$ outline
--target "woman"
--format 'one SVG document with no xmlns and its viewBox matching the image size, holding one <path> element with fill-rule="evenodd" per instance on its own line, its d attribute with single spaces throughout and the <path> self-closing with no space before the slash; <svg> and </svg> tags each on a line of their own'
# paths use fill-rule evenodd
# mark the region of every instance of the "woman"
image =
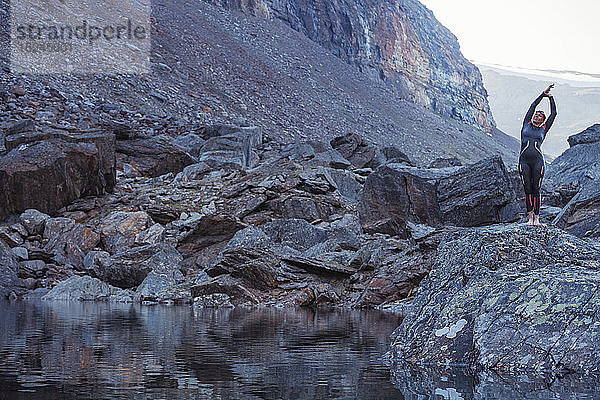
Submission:
<svg viewBox="0 0 600 400">
<path fill-rule="evenodd" d="M 540 189 L 544 171 L 544 159 L 541 149 L 541 145 L 545 138 L 547 133 L 552 125 L 557 114 L 556 107 L 553 97 L 550 92 L 554 85 L 553 83 L 541 94 L 537 97 L 531 105 L 524 119 L 521 134 L 521 150 L 519 158 L 519 171 L 524 187 L 526 198 L 526 207 L 529 218 L 527 225 L 540 225 L 539 218 L 539 213 L 541 202 Z M 543 111 L 535 111 L 536 106 L 539 104 L 543 97 L 548 97 L 550 102 L 551 112 L 547 120 Z"/>
</svg>

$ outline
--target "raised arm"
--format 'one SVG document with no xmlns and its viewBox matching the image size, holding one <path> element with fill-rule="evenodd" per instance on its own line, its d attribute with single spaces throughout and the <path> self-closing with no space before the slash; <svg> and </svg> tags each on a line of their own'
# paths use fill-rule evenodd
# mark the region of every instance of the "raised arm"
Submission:
<svg viewBox="0 0 600 400">
<path fill-rule="evenodd" d="M 552 95 L 549 95 L 548 98 L 549 98 L 551 111 L 549 116 L 545 124 L 545 132 L 547 133 L 554 121 L 556 116 L 557 116 L 556 105 L 554 99 Z"/>
<path fill-rule="evenodd" d="M 541 93 L 533 102 L 527 112 L 523 121 L 523 126 L 525 126 L 532 118 L 535 111 L 535 109 L 545 95 L 544 93 Z"/>
</svg>

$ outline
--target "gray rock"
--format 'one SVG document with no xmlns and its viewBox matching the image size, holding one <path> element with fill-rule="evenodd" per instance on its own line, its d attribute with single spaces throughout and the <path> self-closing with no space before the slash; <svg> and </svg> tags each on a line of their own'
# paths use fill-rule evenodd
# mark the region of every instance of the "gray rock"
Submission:
<svg viewBox="0 0 600 400">
<path fill-rule="evenodd" d="M 161 243 L 157 244 L 138 247 L 116 254 L 111 258 L 109 264 L 99 263 L 95 263 L 93 268 L 96 276 L 104 281 L 121 288 L 131 288 L 140 285 L 151 271 L 162 272 L 168 272 L 180 269 L 182 257 L 175 248 L 167 244 Z"/>
<path fill-rule="evenodd" d="M 0 298 L 7 298 L 12 291 L 16 289 L 18 282 L 17 272 L 19 267 L 19 265 L 14 254 L 9 246 L 4 241 L 0 240 Z"/>
<path fill-rule="evenodd" d="M 40 211 L 33 209 L 29 209 L 24 211 L 20 217 L 20 221 L 26 229 L 29 235 L 42 235 L 44 231 L 46 221 L 51 217 L 46 214 L 40 212 Z"/>
<path fill-rule="evenodd" d="M 86 254 L 100 243 L 100 235 L 90 228 L 66 218 L 55 218 L 47 220 L 44 234 L 48 241 L 44 247 L 44 252 L 51 254 L 54 262 L 63 265 L 69 264 L 80 270 L 83 269 L 83 261 Z"/>
<path fill-rule="evenodd" d="M 134 244 L 139 245 L 145 245 L 158 243 L 163 241 L 165 236 L 165 229 L 160 223 L 156 223 L 144 231 L 137 233 L 134 239 Z"/>
<path fill-rule="evenodd" d="M 568 232 L 579 237 L 583 237 L 600 238 L 600 179 L 587 183 L 558 214 L 553 221 L 553 224 L 564 229 Z"/>
<path fill-rule="evenodd" d="M 440 211 L 434 185 L 415 175 L 394 169 L 388 166 L 381 166 L 373 173 L 369 175 L 364 185 L 358 209 L 361 223 L 364 230 L 370 232 L 379 232 L 404 237 L 408 235 L 405 221 L 409 220 L 418 223 L 422 223 L 430 225 L 436 225 L 440 223 Z"/>
<path fill-rule="evenodd" d="M 447 235 L 439 246 L 436 260 L 430 273 L 421 283 L 415 297 L 413 310 L 394 333 L 393 350 L 395 358 L 416 362 L 439 364 L 463 364 L 493 369 L 530 370 L 566 370 L 587 372 L 598 371 L 600 355 L 596 338 L 600 333 L 600 326 L 596 317 L 600 308 L 600 296 L 597 285 L 600 278 L 600 244 L 583 240 L 552 227 L 532 227 L 521 224 L 508 224 L 480 228 L 464 229 Z"/>
<path fill-rule="evenodd" d="M 234 306 L 231 302 L 231 297 L 226 294 L 222 293 L 214 293 L 203 296 L 197 297 L 194 300 L 194 307 L 203 308 L 233 308 Z"/>
<path fill-rule="evenodd" d="M 39 278 L 43 277 L 46 272 L 48 267 L 44 261 L 40 260 L 29 260 L 27 261 L 23 261 L 19 264 L 18 271 L 18 276 L 23 279 L 32 278 Z"/>
<path fill-rule="evenodd" d="M 299 251 L 303 251 L 327 239 L 327 232 L 323 229 L 315 227 L 306 221 L 301 219 L 278 219 L 265 224 L 263 227 L 264 232 L 276 243 L 281 243 L 289 246 Z"/>
<path fill-rule="evenodd" d="M 156 270 L 151 271 L 144 279 L 137 289 L 136 288 L 134 299 L 140 301 L 156 301 L 160 292 L 173 286 L 174 286 L 183 281 L 184 278 L 182 273 L 178 269 L 164 270 L 164 269 L 160 271 Z"/>
<path fill-rule="evenodd" d="M 100 228 L 101 239 L 104 249 L 111 253 L 122 251 L 130 247 L 134 244 L 136 236 L 145 230 L 152 222 L 150 216 L 144 211 L 136 212 L 116 212 L 103 219 Z"/>
<path fill-rule="evenodd" d="M 41 300 L 48 301 L 60 300 L 67 301 L 125 301 L 128 299 L 131 301 L 127 291 L 111 286 L 95 278 L 88 276 L 73 276 L 62 282 L 61 282 L 46 294 L 42 296 Z"/>
<path fill-rule="evenodd" d="M 583 131 L 577 134 L 568 137 L 567 141 L 571 147 L 582 144 L 595 143 L 600 141 L 600 124 L 596 124 L 589 127 Z"/>
<path fill-rule="evenodd" d="M 12 247 L 13 254 L 14 253 L 18 260 L 28 260 L 29 256 L 28 255 L 28 250 L 24 247 L 14 247 L 13 249 Z"/>
<path fill-rule="evenodd" d="M 502 209 L 517 197 L 512 183 L 502 160 L 499 156 L 495 156 L 490 159 L 485 159 L 479 162 L 462 168 L 454 174 L 448 177 L 440 179 L 437 186 L 438 200 L 440 210 L 444 223 L 460 226 L 477 226 L 494 223 L 503 222 L 500 218 Z"/>
<path fill-rule="evenodd" d="M 200 156 L 202 147 L 206 141 L 199 136 L 194 134 L 188 134 L 179 136 L 172 140 L 171 143 L 180 147 L 184 149 L 185 151 L 196 159 Z"/>
</svg>

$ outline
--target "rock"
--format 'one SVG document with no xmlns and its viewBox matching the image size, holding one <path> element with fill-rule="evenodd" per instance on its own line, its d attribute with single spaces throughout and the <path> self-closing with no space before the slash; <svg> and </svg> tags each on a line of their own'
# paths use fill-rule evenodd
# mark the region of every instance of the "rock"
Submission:
<svg viewBox="0 0 600 400">
<path fill-rule="evenodd" d="M 28 259 L 28 252 L 26 248 L 24 247 L 15 247 L 13 248 L 12 249 L 13 252 L 19 261 Z"/>
<path fill-rule="evenodd" d="M 160 292 L 177 284 L 183 281 L 183 274 L 177 269 L 172 269 L 170 270 L 164 270 L 160 271 L 156 270 L 152 270 L 144 279 L 135 292 L 134 299 L 138 301 L 156 301 Z"/>
<path fill-rule="evenodd" d="M 94 263 L 94 274 L 103 281 L 107 282 L 115 286 L 126 289 L 140 285 L 151 271 L 162 272 L 167 272 L 179 269 L 181 264 L 182 258 L 175 248 L 167 244 L 161 243 L 152 245 L 141 246 L 113 255 L 108 263 L 99 262 Z"/>
<path fill-rule="evenodd" d="M 440 179 L 437 186 L 438 200 L 440 210 L 444 223 L 460 226 L 477 226 L 494 223 L 503 222 L 500 218 L 503 208 L 512 202 L 516 197 L 515 191 L 502 160 L 499 156 L 495 156 L 490 159 L 485 159 L 479 162 L 462 168 L 452 175 L 448 177 Z"/>
<path fill-rule="evenodd" d="M 382 166 L 373 173 L 369 175 L 364 185 L 358 209 L 362 226 L 367 232 L 378 232 L 407 237 L 408 234 L 405 221 L 409 220 L 419 223 L 431 225 L 436 225 L 440 223 L 440 212 L 437 200 L 435 186 L 429 183 L 423 179 L 411 174 L 393 169 L 388 166 Z"/>
<path fill-rule="evenodd" d="M 596 337 L 600 334 L 600 325 L 596 320 L 600 305 L 600 296 L 597 283 L 600 278 L 600 244 L 585 241 L 552 227 L 531 227 L 520 224 L 507 224 L 480 228 L 463 229 L 447 235 L 440 244 L 436 260 L 429 275 L 421 282 L 414 300 L 413 309 L 395 332 L 392 345 L 395 358 L 409 361 L 444 365 L 461 364 L 491 369 L 541 371 L 597 371 L 600 363 Z"/>
<path fill-rule="evenodd" d="M 205 304 L 205 302 L 197 297 L 204 298 L 211 295 L 210 299 L 214 299 L 213 295 L 222 294 L 229 296 L 229 303 L 233 305 L 247 305 L 258 304 L 260 301 L 260 297 L 252 291 L 244 286 L 240 280 L 227 275 L 223 275 L 211 280 L 192 286 L 191 293 L 195 304 Z M 225 300 L 224 296 L 219 296 L 220 300 Z M 225 306 L 229 306 L 227 303 Z"/>
<path fill-rule="evenodd" d="M 185 183 L 202 179 L 213 170 L 209 165 L 203 162 L 199 162 L 188 166 L 184 168 L 182 172 L 178 173 L 175 179 L 175 183 Z"/>
<path fill-rule="evenodd" d="M 100 227 L 100 232 L 103 248 L 112 254 L 116 252 L 124 250 L 132 246 L 135 242 L 136 236 L 145 230 L 152 222 L 150 216 L 144 211 L 136 212 L 116 212 L 111 214 L 102 220 Z"/>
<path fill-rule="evenodd" d="M 48 241 L 44 247 L 44 251 L 51 254 L 54 261 L 62 265 L 71 265 L 80 270 L 84 268 L 84 258 L 86 254 L 100 243 L 100 235 L 88 227 L 76 223 L 72 220 L 65 221 L 67 218 L 55 218 L 47 221 L 44 233 Z"/>
<path fill-rule="evenodd" d="M 234 306 L 231 302 L 231 298 L 227 294 L 221 293 L 215 293 L 207 295 L 198 297 L 194 300 L 194 306 L 200 308 L 233 308 Z"/>
<path fill-rule="evenodd" d="M 331 149 L 329 150 L 316 153 L 314 157 L 307 162 L 308 166 L 315 167 L 324 167 L 338 169 L 347 169 L 353 165 L 346 159 L 335 149 Z"/>
<path fill-rule="evenodd" d="M 244 169 L 253 168 L 258 165 L 259 157 L 255 150 L 257 146 L 261 145 L 263 141 L 262 129 L 260 127 L 253 126 L 249 127 L 242 127 L 232 128 L 233 131 L 228 133 L 217 136 L 211 136 L 202 147 L 197 161 L 204 162 L 212 168 L 217 168 L 228 167 L 228 169 Z M 213 132 L 224 132 L 230 130 L 222 127 L 214 129 L 209 127 L 208 131 Z"/>
<path fill-rule="evenodd" d="M 327 239 L 327 232 L 323 229 L 315 227 L 306 221 L 301 219 L 277 219 L 264 225 L 262 230 L 276 243 L 281 243 L 289 246 L 296 250 L 303 251 Z"/>
<path fill-rule="evenodd" d="M 171 141 L 171 144 L 178 146 L 182 148 L 189 154 L 193 157 L 197 159 L 201 155 L 202 151 L 202 147 L 206 141 L 199 136 L 194 134 L 188 134 L 179 136 Z"/>
<path fill-rule="evenodd" d="M 50 217 L 46 214 L 34 209 L 29 209 L 20 215 L 20 220 L 30 236 L 37 235 L 43 235 L 45 224 Z"/>
<path fill-rule="evenodd" d="M 112 262 L 110 253 L 103 251 L 89 251 L 85 256 L 83 260 L 83 270 L 87 273 L 91 275 L 95 275 L 95 271 L 98 270 L 102 271 L 110 267 Z"/>
<path fill-rule="evenodd" d="M 374 146 L 367 143 L 358 135 L 354 133 L 348 133 L 347 135 L 334 138 L 330 142 L 331 146 L 337 151 L 356 168 L 363 168 L 372 162 L 377 152 L 377 148 Z"/>
<path fill-rule="evenodd" d="M 156 223 L 144 231 L 138 233 L 135 237 L 134 242 L 135 245 L 145 245 L 158 243 L 163 241 L 165 236 L 165 228 L 161 225 Z"/>
<path fill-rule="evenodd" d="M 32 278 L 39 278 L 43 277 L 48 269 L 48 267 L 44 261 L 38 260 L 32 260 L 30 261 L 24 261 L 19 264 L 18 272 L 18 276 L 23 279 Z"/>
<path fill-rule="evenodd" d="M 551 192 L 559 193 L 555 196 L 562 200 L 559 204 L 552 204 L 562 207 L 573 198 L 573 196 L 585 187 L 588 183 L 600 181 L 600 142 L 595 139 L 598 134 L 600 125 L 594 125 L 587 130 L 571 137 L 573 142 L 572 147 L 566 150 L 549 165 L 547 167 L 542 185 L 550 188 Z"/>
<path fill-rule="evenodd" d="M 24 119 L 16 122 L 8 126 L 5 130 L 5 137 L 25 132 L 35 131 L 35 124 L 33 120 L 28 119 Z"/>
<path fill-rule="evenodd" d="M 18 279 L 17 272 L 19 268 L 19 265 L 15 256 L 11 249 L 4 241 L 0 239 L 0 298 L 3 299 L 7 298 L 11 292 L 15 290 L 18 284 Z"/>
<path fill-rule="evenodd" d="M 131 166 L 132 170 L 129 176 L 139 176 L 156 177 L 166 174 L 170 172 L 177 173 L 181 171 L 187 166 L 195 163 L 195 160 L 182 148 L 170 143 L 169 139 L 165 136 L 158 136 L 149 138 L 138 138 L 130 140 L 116 141 L 117 162 L 118 168 L 122 170 L 125 164 Z"/>
<path fill-rule="evenodd" d="M 21 246 L 24 242 L 22 236 L 11 228 L 6 226 L 0 226 L 0 240 L 2 240 L 11 247 Z"/>
<path fill-rule="evenodd" d="M 595 180 L 586 184 L 577 195 L 574 196 L 571 200 L 558 214 L 554 219 L 552 223 L 557 226 L 576 236 L 583 237 L 600 238 L 600 180 Z"/>
<path fill-rule="evenodd" d="M 584 144 L 595 143 L 600 141 L 600 124 L 596 124 L 589 127 L 583 131 L 577 134 L 568 137 L 567 140 L 571 148 L 577 145 Z"/>
<path fill-rule="evenodd" d="M 315 156 L 315 150 L 309 143 L 297 141 L 293 143 L 288 145 L 282 149 L 281 154 L 291 160 L 295 160 L 302 161 L 309 160 Z"/>
<path fill-rule="evenodd" d="M 126 291 L 109 285 L 96 278 L 88 276 L 73 276 L 62 282 L 61 282 L 46 294 L 42 296 L 41 300 L 48 301 L 62 300 L 71 301 L 122 301 L 124 302 L 131 301 L 131 295 Z"/>
<path fill-rule="evenodd" d="M 57 139 L 25 145 L 12 150 L 0 159 L 0 193 L 5 193 L 0 198 L 0 220 L 11 213 L 20 213 L 28 209 L 34 208 L 44 213 L 53 214 L 58 210 L 76 199 L 86 196 L 99 195 L 112 190 L 114 182 L 107 181 L 105 172 L 102 168 L 102 158 L 97 146 L 90 143 L 72 143 Z"/>
</svg>

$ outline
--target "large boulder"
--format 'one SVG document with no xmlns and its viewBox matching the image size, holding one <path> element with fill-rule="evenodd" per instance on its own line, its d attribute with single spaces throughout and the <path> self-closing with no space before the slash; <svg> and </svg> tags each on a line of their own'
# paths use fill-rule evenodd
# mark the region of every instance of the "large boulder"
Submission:
<svg viewBox="0 0 600 400">
<path fill-rule="evenodd" d="M 571 190 L 573 195 L 587 183 L 592 180 L 600 180 L 600 125 L 596 125 L 578 134 L 569 137 L 570 148 L 566 150 L 551 163 L 547 168 L 544 180 L 556 187 L 557 190 L 567 186 L 575 186 L 575 190 Z"/>
<path fill-rule="evenodd" d="M 556 217 L 553 222 L 556 226 L 564 229 L 568 232 L 579 237 L 600 238 L 600 178 L 586 184 L 565 206 Z"/>
<path fill-rule="evenodd" d="M 103 154 L 95 143 L 72 142 L 62 139 L 52 139 L 39 142 L 26 143 L 12 150 L 0 159 L 0 219 L 12 213 L 20 213 L 32 207 L 46 214 L 54 214 L 61 208 L 81 197 L 100 195 L 113 189 L 115 181 L 114 176 L 114 157 L 112 163 L 112 169 L 108 167 L 111 157 Z M 110 147 L 107 143 L 105 151 L 110 152 Z M 106 138 L 109 143 L 111 138 Z"/>
<path fill-rule="evenodd" d="M 136 236 L 148 228 L 152 222 L 150 216 L 144 211 L 136 212 L 114 212 L 102 220 L 100 227 L 100 231 L 103 247 L 111 254 L 116 252 L 125 250 L 134 244 Z"/>
<path fill-rule="evenodd" d="M 179 270 L 181 266 L 182 258 L 175 248 L 165 243 L 141 246 L 116 254 L 109 259 L 102 257 L 98 254 L 94 254 L 94 258 L 86 263 L 86 270 L 92 272 L 103 281 L 107 282 L 112 285 L 122 288 L 132 288 L 138 286 L 143 282 L 150 272 L 154 271 L 160 273 L 170 273 L 173 271 Z M 179 277 L 174 271 L 171 275 Z"/>
<path fill-rule="evenodd" d="M 420 283 L 411 310 L 394 334 L 392 347 L 395 358 L 409 361 L 436 364 L 464 364 L 492 369 L 598 371 L 600 364 L 600 355 L 597 338 L 600 333 L 600 294 L 598 290 L 600 279 L 600 244 L 580 239 L 554 227 L 533 227 L 520 224 L 508 224 L 479 228 L 464 229 L 448 234 L 440 244 L 436 260 L 429 275 Z"/>
<path fill-rule="evenodd" d="M 73 276 L 68 279 L 58 284 L 46 294 L 42 296 L 42 300 L 49 301 L 61 300 L 62 301 L 109 301 L 130 302 L 132 299 L 131 293 L 122 289 L 117 288 L 101 281 L 99 279 L 88 276 Z"/>
<path fill-rule="evenodd" d="M 86 254 L 100 243 L 100 235 L 90 228 L 78 223 L 71 219 L 59 217 L 46 220 L 44 231 L 44 236 L 47 242 L 43 249 L 45 253 L 52 255 L 53 261 L 61 265 L 70 265 L 78 269 L 83 269 L 84 263 L 84 258 Z"/>
<path fill-rule="evenodd" d="M 142 176 L 155 177 L 166 174 L 170 172 L 177 173 L 181 171 L 187 166 L 196 162 L 196 160 L 186 152 L 184 148 L 170 142 L 169 138 L 165 136 L 155 136 L 157 137 L 138 138 L 131 140 L 120 140 L 116 142 L 117 162 L 118 168 L 122 170 L 129 176 Z"/>
<path fill-rule="evenodd" d="M 382 166 L 368 176 L 363 188 L 358 210 L 363 229 L 370 232 L 378 232 L 407 237 L 406 220 L 435 226 L 441 222 L 440 213 L 435 186 L 424 179 L 410 173 L 394 169 L 387 166 Z"/>
<path fill-rule="evenodd" d="M 256 126 L 238 127 L 227 125 L 217 125 L 208 127 L 207 126 L 206 133 L 209 137 L 198 152 L 198 161 L 203 162 L 213 168 L 242 169 L 246 169 L 254 167 L 258 164 L 259 157 L 255 150 L 263 141 L 262 129 Z"/>
<path fill-rule="evenodd" d="M 470 227 L 502 222 L 516 221 L 517 215 L 511 215 L 509 221 L 502 219 L 505 217 L 504 208 L 516 200 L 515 189 L 502 160 L 498 155 L 464 167 L 453 174 L 438 181 L 437 187 L 438 201 L 443 221 L 447 224 Z"/>
</svg>

